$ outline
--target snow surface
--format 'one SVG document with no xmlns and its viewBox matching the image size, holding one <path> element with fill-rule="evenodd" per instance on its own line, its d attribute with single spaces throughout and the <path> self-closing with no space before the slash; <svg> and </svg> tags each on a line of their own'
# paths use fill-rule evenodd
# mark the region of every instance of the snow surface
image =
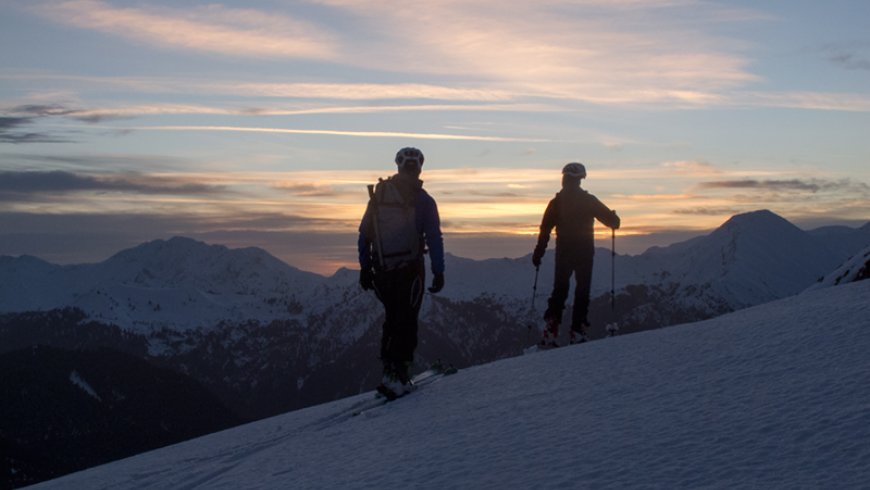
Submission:
<svg viewBox="0 0 870 490">
<path fill-rule="evenodd" d="M 73 370 L 70 374 L 69 379 L 73 384 L 81 389 L 86 393 L 98 401 L 103 401 L 92 387 L 77 371 Z"/>
<path fill-rule="evenodd" d="M 172 488 L 177 489 L 266 488 L 867 488 L 870 476 L 870 280 L 813 291 L 702 322 L 602 340 L 478 366 L 442 379 L 401 400 L 356 417 L 336 416 L 349 406 L 368 397 L 370 393 L 278 416 L 42 483 L 35 488 Z"/>
</svg>

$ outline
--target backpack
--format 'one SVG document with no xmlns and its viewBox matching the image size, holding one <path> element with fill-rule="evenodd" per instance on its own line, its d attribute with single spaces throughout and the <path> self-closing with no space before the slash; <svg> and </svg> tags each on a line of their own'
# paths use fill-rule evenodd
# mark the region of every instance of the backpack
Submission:
<svg viewBox="0 0 870 490">
<path fill-rule="evenodd" d="M 416 228 L 416 205 L 417 189 L 409 196 L 403 195 L 398 185 L 392 178 L 380 179 L 376 187 L 370 185 L 369 188 L 372 217 L 371 235 L 372 251 L 378 270 L 391 270 L 420 259 L 423 253 L 422 237 Z"/>
</svg>

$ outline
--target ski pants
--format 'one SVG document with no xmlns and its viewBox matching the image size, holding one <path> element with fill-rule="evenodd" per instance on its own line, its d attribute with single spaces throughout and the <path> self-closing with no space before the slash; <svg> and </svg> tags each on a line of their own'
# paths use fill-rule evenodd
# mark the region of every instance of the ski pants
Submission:
<svg viewBox="0 0 870 490">
<path fill-rule="evenodd" d="M 417 345 L 418 317 L 422 301 L 425 275 L 424 263 L 420 262 L 392 270 L 376 272 L 374 280 L 375 291 L 385 310 L 385 319 L 383 325 L 380 356 L 384 364 L 411 363 Z"/>
<path fill-rule="evenodd" d="M 554 287 L 548 302 L 548 308 L 544 315 L 544 320 L 556 319 L 557 323 L 561 323 L 564 307 L 570 288 L 570 278 L 573 273 L 575 280 L 575 287 L 571 329 L 579 330 L 581 325 L 588 324 L 588 312 L 593 260 L 593 255 L 584 253 L 561 253 L 557 248 L 555 262 Z"/>
</svg>

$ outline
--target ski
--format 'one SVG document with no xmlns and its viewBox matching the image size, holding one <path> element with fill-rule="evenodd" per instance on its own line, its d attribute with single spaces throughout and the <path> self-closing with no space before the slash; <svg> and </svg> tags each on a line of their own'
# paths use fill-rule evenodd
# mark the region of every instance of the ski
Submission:
<svg viewBox="0 0 870 490">
<path fill-rule="evenodd" d="M 412 378 L 413 389 L 410 391 L 398 396 L 388 396 L 380 392 L 376 392 L 376 397 L 371 403 L 360 406 L 354 407 L 350 417 L 355 417 L 393 401 L 397 400 L 417 391 L 423 387 L 436 381 L 442 378 L 456 373 L 459 370 L 451 365 L 446 367 L 437 362 L 433 367 L 422 372 Z"/>
</svg>

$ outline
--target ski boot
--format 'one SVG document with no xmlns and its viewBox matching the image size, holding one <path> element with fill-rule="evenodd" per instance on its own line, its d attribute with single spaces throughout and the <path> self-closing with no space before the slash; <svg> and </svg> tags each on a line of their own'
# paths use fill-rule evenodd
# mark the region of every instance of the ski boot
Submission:
<svg viewBox="0 0 870 490">
<path fill-rule="evenodd" d="M 409 376 L 410 363 L 406 362 L 390 362 L 388 361 L 384 363 L 384 372 L 382 381 L 376 388 L 378 393 L 389 400 L 394 400 L 412 391 L 414 387 Z"/>
<path fill-rule="evenodd" d="M 558 342 L 559 321 L 557 319 L 549 318 L 544 321 L 546 321 L 546 325 L 542 334 L 542 338 L 538 346 L 542 349 L 547 349 L 559 347 Z"/>
<path fill-rule="evenodd" d="M 587 332 L 589 325 L 588 323 L 583 323 L 576 327 L 572 327 L 570 335 L 570 343 L 571 345 L 583 343 L 587 342 L 589 340 Z"/>
</svg>

